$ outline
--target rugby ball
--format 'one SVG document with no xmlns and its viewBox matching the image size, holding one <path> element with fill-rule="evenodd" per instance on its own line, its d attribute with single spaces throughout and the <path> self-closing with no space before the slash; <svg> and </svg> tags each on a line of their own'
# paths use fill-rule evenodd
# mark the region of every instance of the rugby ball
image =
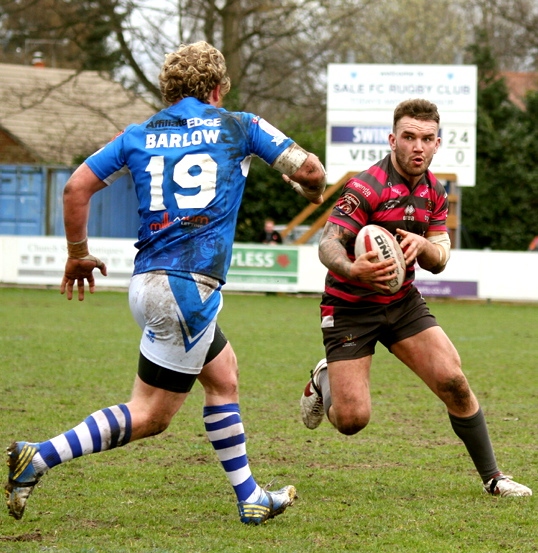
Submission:
<svg viewBox="0 0 538 553">
<path fill-rule="evenodd" d="M 397 240 L 389 231 L 382 227 L 371 224 L 363 227 L 360 231 L 356 238 L 355 247 L 355 256 L 358 257 L 364 253 L 374 251 L 379 255 L 371 261 L 376 262 L 392 258 L 396 260 L 397 268 L 394 273 L 394 278 L 386 283 L 391 292 L 382 291 L 378 289 L 373 285 L 377 292 L 387 295 L 392 295 L 399 291 L 404 281 L 406 272 L 406 265 L 403 252 Z"/>
</svg>

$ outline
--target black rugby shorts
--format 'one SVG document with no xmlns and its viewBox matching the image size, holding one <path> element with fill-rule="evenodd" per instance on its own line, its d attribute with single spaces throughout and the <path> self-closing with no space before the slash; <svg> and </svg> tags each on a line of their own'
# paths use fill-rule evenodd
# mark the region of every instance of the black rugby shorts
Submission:
<svg viewBox="0 0 538 553">
<path fill-rule="evenodd" d="M 430 327 L 439 325 L 417 289 L 413 286 L 407 295 L 401 299 L 387 305 L 368 303 L 357 305 L 348 303 L 344 306 L 335 304 L 325 295 L 321 303 L 323 340 L 326 352 L 326 357 L 329 362 L 355 359 L 374 354 L 377 342 L 381 342 L 389 351 L 392 345 L 406 338 L 413 336 Z M 332 315 L 333 319 L 333 326 L 326 326 L 331 321 L 325 317 Z"/>
</svg>

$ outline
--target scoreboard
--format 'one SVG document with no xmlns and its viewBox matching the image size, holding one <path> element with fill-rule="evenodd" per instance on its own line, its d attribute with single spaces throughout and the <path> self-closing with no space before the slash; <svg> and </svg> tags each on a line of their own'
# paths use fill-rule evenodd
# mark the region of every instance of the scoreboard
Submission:
<svg viewBox="0 0 538 553">
<path fill-rule="evenodd" d="M 476 169 L 476 123 L 477 71 L 476 66 L 464 65 L 389 65 L 367 64 L 329 64 L 327 84 L 327 126 L 326 165 L 328 182 L 332 184 L 349 171 L 362 171 L 389 153 L 388 136 L 392 129 L 394 107 L 402 101 L 413 98 L 426 98 L 437 105 L 441 119 L 440 129 L 441 145 L 429 168 L 435 173 L 455 173 L 458 186 L 474 186 Z"/>
</svg>

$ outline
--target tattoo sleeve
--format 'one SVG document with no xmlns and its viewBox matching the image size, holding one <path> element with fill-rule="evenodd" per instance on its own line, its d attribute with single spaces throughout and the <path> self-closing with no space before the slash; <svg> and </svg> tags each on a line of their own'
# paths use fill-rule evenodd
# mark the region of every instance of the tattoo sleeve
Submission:
<svg viewBox="0 0 538 553">
<path fill-rule="evenodd" d="M 346 278 L 351 278 L 350 271 L 352 264 L 351 260 L 347 257 L 346 246 L 350 241 L 355 239 L 356 235 L 345 228 L 333 223 L 328 222 L 325 226 L 319 245 L 319 257 L 321 262 L 330 270 Z"/>
</svg>

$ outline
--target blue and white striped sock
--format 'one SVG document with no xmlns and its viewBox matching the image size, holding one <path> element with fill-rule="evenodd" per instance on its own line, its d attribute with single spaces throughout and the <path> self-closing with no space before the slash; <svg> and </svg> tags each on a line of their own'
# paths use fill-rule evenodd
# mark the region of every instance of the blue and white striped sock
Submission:
<svg viewBox="0 0 538 553">
<path fill-rule="evenodd" d="M 63 434 L 39 444 L 40 450 L 34 457 L 32 462 L 38 473 L 38 475 L 57 465 L 84 455 L 103 451 L 126 445 L 130 440 L 132 426 L 131 415 L 126 405 L 120 404 L 96 412 L 89 416 L 79 425 Z"/>
<path fill-rule="evenodd" d="M 254 479 L 249 466 L 246 451 L 246 440 L 238 404 L 233 403 L 219 406 L 205 406 L 203 413 L 204 422 L 207 435 L 216 452 L 229 480 L 233 487 L 238 501 L 255 502 L 263 492 Z"/>
</svg>

